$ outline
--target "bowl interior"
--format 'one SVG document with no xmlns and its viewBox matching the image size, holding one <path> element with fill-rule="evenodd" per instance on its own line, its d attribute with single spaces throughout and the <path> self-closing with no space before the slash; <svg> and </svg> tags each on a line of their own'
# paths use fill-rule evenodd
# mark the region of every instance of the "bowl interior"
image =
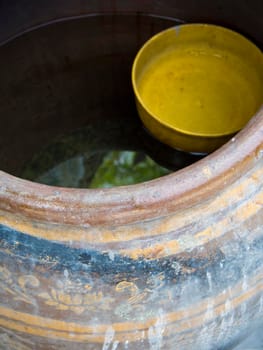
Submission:
<svg viewBox="0 0 263 350">
<path fill-rule="evenodd" d="M 133 83 L 136 96 L 150 116 L 162 124 L 182 133 L 193 135 L 213 137 L 232 134 L 240 130 L 258 110 L 263 100 L 263 56 L 261 51 L 251 42 L 236 32 L 219 26 L 202 24 L 188 24 L 174 27 L 164 31 L 151 38 L 140 50 L 134 62 L 133 71 Z"/>
</svg>

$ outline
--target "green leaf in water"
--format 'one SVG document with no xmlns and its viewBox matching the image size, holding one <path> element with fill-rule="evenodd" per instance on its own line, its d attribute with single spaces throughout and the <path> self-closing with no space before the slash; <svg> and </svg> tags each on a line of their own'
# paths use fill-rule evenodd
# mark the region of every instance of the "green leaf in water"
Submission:
<svg viewBox="0 0 263 350">
<path fill-rule="evenodd" d="M 140 152 L 124 151 L 112 151 L 105 156 L 100 166 L 97 170 L 90 184 L 89 188 L 106 188 L 110 187 L 134 184 L 154 179 L 170 173 L 168 170 L 155 163 L 151 158 Z"/>
</svg>

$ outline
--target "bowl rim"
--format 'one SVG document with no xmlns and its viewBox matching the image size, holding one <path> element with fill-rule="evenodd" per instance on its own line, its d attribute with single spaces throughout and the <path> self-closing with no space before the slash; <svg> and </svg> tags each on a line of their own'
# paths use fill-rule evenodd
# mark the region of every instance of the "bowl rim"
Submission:
<svg viewBox="0 0 263 350">
<path fill-rule="evenodd" d="M 182 24 L 179 24 L 161 31 L 154 35 L 143 44 L 137 53 L 133 62 L 132 67 L 131 77 L 133 90 L 136 98 L 139 102 L 143 108 L 148 114 L 152 118 L 161 125 L 175 133 L 178 133 L 185 136 L 189 136 L 193 138 L 200 138 L 213 139 L 217 138 L 230 137 L 241 130 L 240 128 L 229 132 L 221 133 L 216 133 L 212 134 L 210 133 L 195 132 L 186 130 L 173 126 L 169 123 L 163 120 L 159 117 L 154 114 L 145 104 L 138 90 L 136 75 L 137 66 L 140 59 L 145 50 L 149 46 L 155 41 L 159 39 L 164 35 L 170 32 L 174 32 L 179 33 L 181 27 L 188 28 L 213 28 L 220 31 L 237 38 L 241 41 L 245 42 L 251 46 L 256 53 L 256 50 L 259 54 L 263 55 L 263 54 L 259 47 L 250 40 L 243 35 L 238 32 L 223 26 L 213 24 L 203 23 L 186 23 Z M 247 120 L 249 121 L 253 116 L 253 115 Z"/>
</svg>

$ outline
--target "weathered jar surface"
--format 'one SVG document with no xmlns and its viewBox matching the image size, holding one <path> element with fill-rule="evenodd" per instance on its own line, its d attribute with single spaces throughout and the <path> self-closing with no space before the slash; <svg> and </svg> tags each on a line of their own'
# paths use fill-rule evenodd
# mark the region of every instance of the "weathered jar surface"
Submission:
<svg viewBox="0 0 263 350">
<path fill-rule="evenodd" d="M 204 1 L 69 1 L 41 1 L 19 0 L 2 2 L 0 14 L 0 72 L 1 120 L 0 147 L 0 349 L 32 350 L 93 349 L 113 350 L 128 349 L 221 349 L 232 346 L 248 329 L 263 318 L 263 108 L 241 132 L 220 149 L 194 164 L 163 178 L 136 185 L 96 190 L 63 188 L 42 185 L 16 177 L 25 163 L 54 137 L 94 123 L 100 123 L 107 119 L 121 124 L 124 133 L 134 115 L 134 104 L 130 81 L 131 63 L 138 49 L 151 35 L 179 21 L 218 23 L 242 32 L 258 44 L 262 44 L 263 24 L 262 19 L 263 3 L 259 1 Z"/>
</svg>

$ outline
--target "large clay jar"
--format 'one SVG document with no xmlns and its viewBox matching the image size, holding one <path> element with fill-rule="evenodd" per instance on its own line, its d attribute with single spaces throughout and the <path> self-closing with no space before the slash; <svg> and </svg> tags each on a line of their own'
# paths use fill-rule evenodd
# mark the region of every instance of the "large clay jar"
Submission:
<svg viewBox="0 0 263 350">
<path fill-rule="evenodd" d="M 136 185 L 117 188 L 96 190 L 56 188 L 24 180 L 17 176 L 23 164 L 53 138 L 60 134 L 84 127 L 90 123 L 121 120 L 123 129 L 127 128 L 134 112 L 134 103 L 130 83 L 130 65 L 140 45 L 157 31 L 181 21 L 218 23 L 242 32 L 258 44 L 262 44 L 263 24 L 263 2 L 240 0 L 109 1 L 3 0 L 0 9 L 0 37 L 2 44 L 0 51 L 0 112 L 1 118 L 0 141 L 0 317 L 0 349 L 11 350 L 83 350 L 93 349 L 114 350 L 129 349 L 214 350 L 234 344 L 251 326 L 262 318 L 263 298 L 263 108 L 243 130 L 219 150 L 194 164 L 160 179 Z"/>
</svg>

